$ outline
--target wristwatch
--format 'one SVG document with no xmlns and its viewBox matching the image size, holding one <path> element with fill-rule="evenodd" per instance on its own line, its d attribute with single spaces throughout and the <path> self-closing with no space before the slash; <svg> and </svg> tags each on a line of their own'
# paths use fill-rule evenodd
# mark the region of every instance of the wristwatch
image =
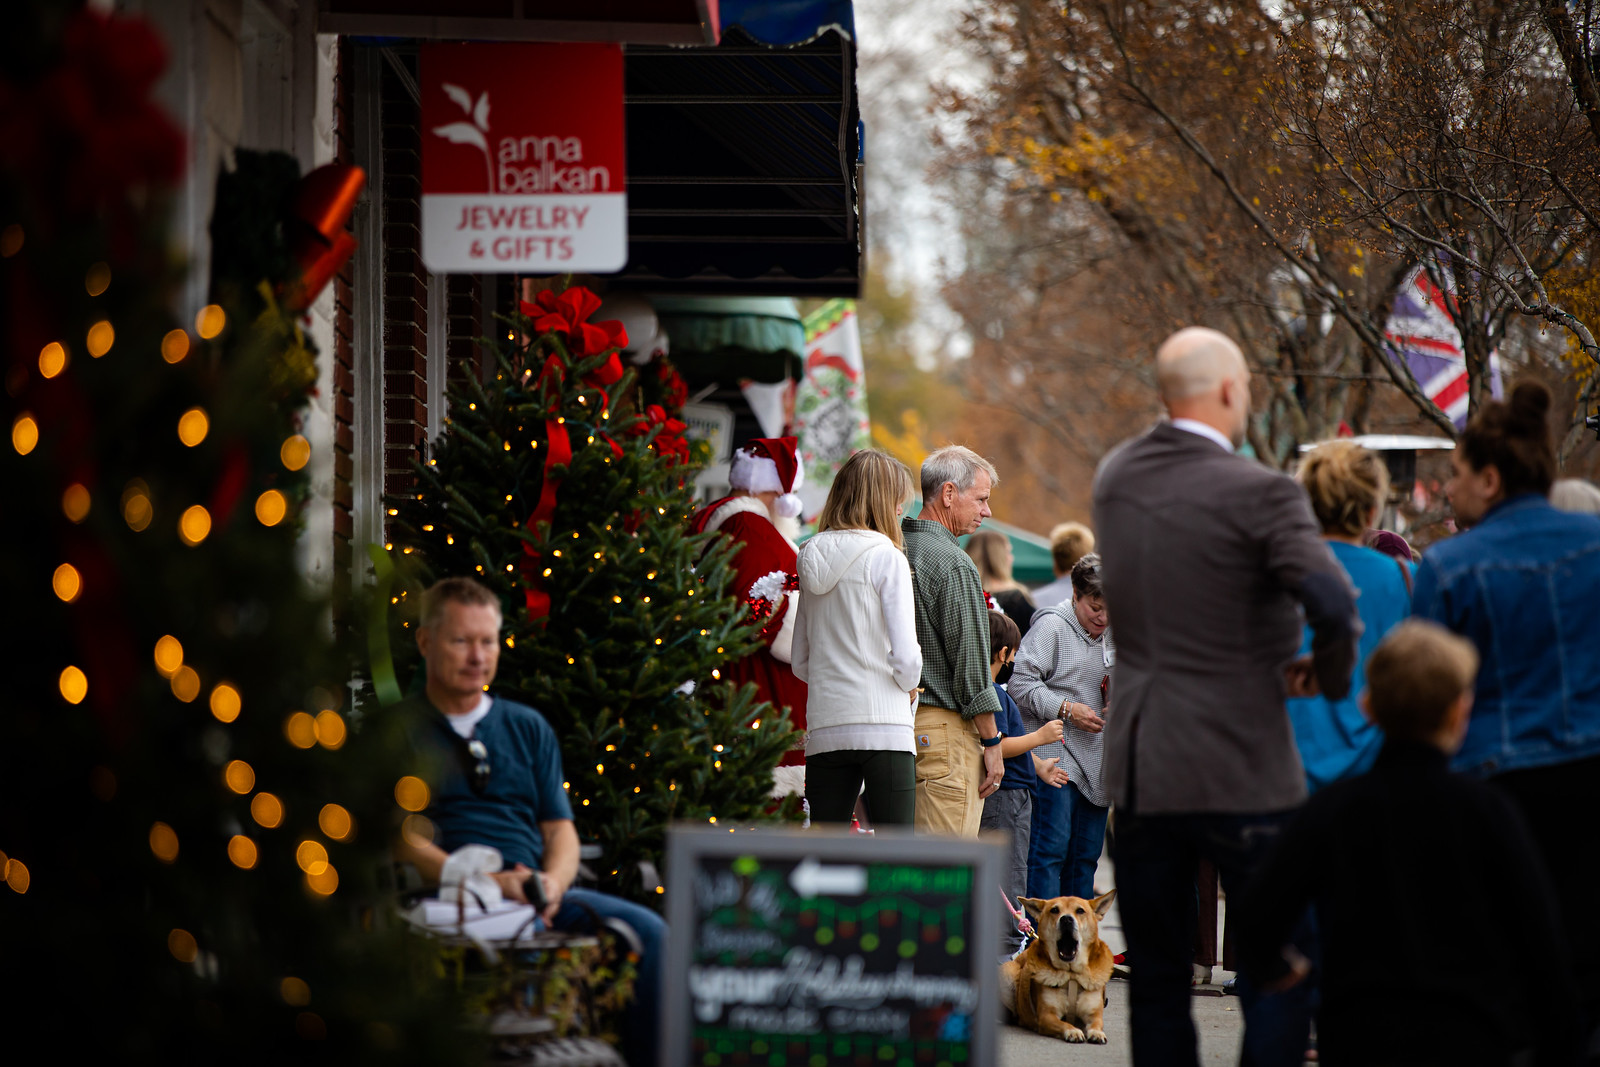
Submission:
<svg viewBox="0 0 1600 1067">
<path fill-rule="evenodd" d="M 997 732 L 997 734 L 989 738 L 980 738 L 981 745 L 986 748 L 991 748 L 1000 744 L 1005 736 L 1002 732 Z"/>
</svg>

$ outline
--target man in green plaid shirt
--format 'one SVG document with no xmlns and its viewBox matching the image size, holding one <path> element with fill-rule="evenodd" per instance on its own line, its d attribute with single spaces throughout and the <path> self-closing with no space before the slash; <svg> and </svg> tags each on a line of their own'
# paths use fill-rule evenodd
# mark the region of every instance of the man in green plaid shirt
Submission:
<svg viewBox="0 0 1600 1067">
<path fill-rule="evenodd" d="M 915 718 L 916 772 L 916 830 L 977 837 L 984 799 L 998 788 L 1004 772 L 996 714 L 1001 710 L 988 667 L 989 633 L 987 605 L 978 571 L 955 538 L 975 532 L 990 513 L 988 499 L 998 477 L 991 463 L 964 446 L 949 446 L 932 452 L 921 466 L 922 509 L 917 517 L 902 519 L 902 531 L 913 578 L 916 630 L 923 657 L 921 692 Z"/>
</svg>

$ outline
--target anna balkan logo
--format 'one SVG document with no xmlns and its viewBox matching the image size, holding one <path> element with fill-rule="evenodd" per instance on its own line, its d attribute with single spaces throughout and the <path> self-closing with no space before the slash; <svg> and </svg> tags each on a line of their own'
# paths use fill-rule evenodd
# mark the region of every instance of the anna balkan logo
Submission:
<svg viewBox="0 0 1600 1067">
<path fill-rule="evenodd" d="M 466 119 L 433 128 L 432 133 L 453 143 L 474 146 L 483 154 L 487 191 L 492 194 L 576 194 L 609 192 L 611 187 L 610 170 L 604 166 L 583 166 L 582 138 L 546 136 L 501 137 L 495 147 L 491 149 L 489 93 L 485 91 L 474 101 L 470 92 L 457 84 L 441 83 L 443 92 L 461 108 Z"/>
</svg>

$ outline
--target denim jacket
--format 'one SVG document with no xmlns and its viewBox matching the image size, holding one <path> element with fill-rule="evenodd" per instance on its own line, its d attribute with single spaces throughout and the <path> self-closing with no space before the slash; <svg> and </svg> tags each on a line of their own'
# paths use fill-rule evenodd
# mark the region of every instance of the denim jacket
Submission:
<svg viewBox="0 0 1600 1067">
<path fill-rule="evenodd" d="M 1475 527 L 1429 549 L 1416 573 L 1412 614 L 1438 622 L 1473 641 L 1481 657 L 1472 714 L 1465 741 L 1453 768 L 1480 775 L 1562 763 L 1600 753 L 1600 521 L 1598 517 L 1560 512 L 1537 494 L 1524 494 L 1498 504 Z"/>
</svg>

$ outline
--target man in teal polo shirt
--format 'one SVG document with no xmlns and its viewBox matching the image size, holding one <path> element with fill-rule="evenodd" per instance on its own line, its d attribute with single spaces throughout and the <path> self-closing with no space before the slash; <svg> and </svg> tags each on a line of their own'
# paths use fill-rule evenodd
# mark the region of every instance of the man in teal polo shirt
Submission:
<svg viewBox="0 0 1600 1067">
<path fill-rule="evenodd" d="M 921 465 L 922 511 L 902 521 L 902 530 L 913 579 L 916 629 L 923 656 L 922 690 L 915 718 L 916 772 L 916 830 L 977 837 L 984 799 L 998 789 L 1004 773 L 996 717 L 1001 708 L 990 677 L 988 609 L 978 571 L 955 538 L 975 532 L 990 513 L 988 499 L 998 477 L 992 464 L 968 448 L 952 445 L 932 452 Z"/>
</svg>

